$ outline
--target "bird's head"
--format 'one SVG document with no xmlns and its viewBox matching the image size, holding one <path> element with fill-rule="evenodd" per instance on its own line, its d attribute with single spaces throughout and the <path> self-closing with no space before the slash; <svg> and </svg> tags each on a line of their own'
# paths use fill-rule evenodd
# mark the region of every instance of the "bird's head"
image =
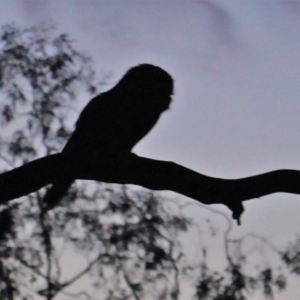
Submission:
<svg viewBox="0 0 300 300">
<path fill-rule="evenodd" d="M 119 82 L 117 86 L 125 93 L 127 93 L 139 98 L 143 101 L 147 101 L 147 99 L 153 103 L 154 101 L 156 106 L 163 111 L 169 108 L 170 103 L 172 99 L 173 91 L 173 80 L 171 76 L 166 71 L 159 67 L 149 64 L 140 64 L 128 70 L 127 72 Z"/>
</svg>

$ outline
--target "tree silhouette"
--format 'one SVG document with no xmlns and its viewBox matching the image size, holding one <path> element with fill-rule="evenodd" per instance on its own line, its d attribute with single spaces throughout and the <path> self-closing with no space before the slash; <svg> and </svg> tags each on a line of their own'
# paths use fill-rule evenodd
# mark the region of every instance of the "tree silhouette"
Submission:
<svg viewBox="0 0 300 300">
<path fill-rule="evenodd" d="M 26 201 L 10 202 L 0 213 L 0 258 L 0 291 L 1 299 L 14 299 L 19 295 L 24 299 L 30 299 L 38 295 L 46 299 L 52 299 L 70 287 L 87 274 L 98 274 L 91 278 L 95 286 L 101 286 L 103 295 L 125 297 L 140 297 L 147 285 L 155 284 L 157 277 L 176 277 L 178 272 L 177 259 L 180 260 L 180 246 L 175 233 L 187 230 L 189 221 L 182 216 L 169 214 L 159 203 L 158 198 L 150 193 L 127 192 L 125 187 L 118 188 L 102 184 L 80 182 L 73 186 L 61 203 L 48 213 L 43 212 L 43 198 L 47 188 L 26 196 Z M 23 166 L 36 157 L 58 152 L 66 141 L 71 132 L 67 116 L 72 112 L 72 107 L 76 108 L 77 93 L 92 95 L 97 90 L 90 59 L 74 49 L 71 41 L 66 34 L 53 36 L 54 28 L 46 26 L 23 29 L 11 24 L 3 27 L 1 32 L 2 48 L 0 52 L 0 64 L 1 68 L 0 85 L 3 99 L 1 122 L 8 134 L 1 136 L 0 156 L 3 168 L 13 168 L 19 165 Z M 88 258 L 79 269 L 64 277 L 60 258 L 66 251 L 75 251 Z M 18 191 L 26 185 L 26 177 L 21 176 L 21 186 L 15 186 Z M 116 274 L 115 279 L 108 279 L 111 271 Z M 31 178 L 38 178 L 39 174 L 29 173 Z M 139 273 L 138 279 L 132 275 L 133 270 Z M 24 288 L 32 287 L 30 292 Z M 5 190 L 1 196 L 5 196 Z"/>
<path fill-rule="evenodd" d="M 293 274 L 299 274 L 299 241 L 289 244 L 284 251 L 279 251 L 267 241 L 256 235 L 247 235 L 239 239 L 231 239 L 229 233 L 232 226 L 231 220 L 225 215 L 228 225 L 223 234 L 226 265 L 224 270 L 217 271 L 209 267 L 209 251 L 204 243 L 201 247 L 195 264 L 190 262 L 181 244 L 181 234 L 187 234 L 193 223 L 184 216 L 178 203 L 164 201 L 155 193 L 130 189 L 123 185 L 113 185 L 105 183 L 135 184 L 156 190 L 172 190 L 207 204 L 222 203 L 230 207 L 238 218 L 241 211 L 241 201 L 280 191 L 298 193 L 298 171 L 280 170 L 244 179 L 230 180 L 211 178 L 170 162 L 162 162 L 131 155 L 126 160 L 88 159 L 83 163 L 75 163 L 70 157 L 59 153 L 71 133 L 68 116 L 72 114 L 80 94 L 89 97 L 97 92 L 91 60 L 73 48 L 72 42 L 66 34 L 55 36 L 53 27 L 45 26 L 22 29 L 13 24 L 3 26 L 0 35 L 0 55 L 1 125 L 0 154 L 2 173 L 0 177 L 0 200 L 3 208 L 0 214 L 0 299 L 52 299 L 61 295 L 63 300 L 68 296 L 98 299 L 101 290 L 101 299 L 111 300 L 122 299 L 179 299 L 183 296 L 182 281 L 189 280 L 195 299 L 225 299 L 236 300 L 247 299 L 254 291 L 260 291 L 267 296 L 273 296 L 274 289 L 283 290 L 287 284 L 286 273 L 268 264 L 259 264 L 249 272 L 248 268 L 250 263 L 243 247 L 243 241 L 251 239 L 258 240 L 277 255 Z M 76 183 L 57 206 L 47 213 L 43 211 L 43 198 L 47 190 L 45 186 L 70 174 L 81 180 Z M 87 277 L 92 287 L 77 291 L 76 284 Z M 66 269 L 64 262 L 70 255 L 73 259 Z M 76 270 L 65 270 L 80 263 Z M 97 297 L 90 296 L 92 288 Z M 217 230 L 210 228 L 213 236 Z M 9 201 L 22 196 L 21 200 Z"/>
</svg>

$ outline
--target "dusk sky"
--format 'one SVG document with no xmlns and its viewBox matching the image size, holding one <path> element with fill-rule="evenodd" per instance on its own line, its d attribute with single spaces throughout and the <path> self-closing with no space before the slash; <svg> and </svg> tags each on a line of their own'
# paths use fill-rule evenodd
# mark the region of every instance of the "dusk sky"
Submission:
<svg viewBox="0 0 300 300">
<path fill-rule="evenodd" d="M 76 41 L 75 46 L 93 58 L 99 79 L 106 73 L 112 74 L 107 87 L 112 86 L 132 66 L 145 62 L 161 66 L 175 78 L 175 93 L 170 110 L 164 113 L 156 127 L 134 150 L 137 154 L 157 159 L 174 161 L 201 173 L 215 177 L 230 178 L 244 177 L 277 169 L 300 169 L 300 1 L 240 1 L 236 0 L 204 1 L 90 1 L 86 0 L 16 1 L 1 1 L 0 26 L 10 22 L 23 26 L 37 25 L 44 21 L 51 21 L 56 24 L 58 32 L 66 32 Z M 294 238 L 300 227 L 300 195 L 277 194 L 246 202 L 241 227 L 235 226 L 232 234 L 238 236 L 249 231 L 261 234 L 277 245 L 283 245 Z M 223 217 L 215 215 L 200 207 L 193 206 L 186 212 L 196 219 L 211 217 L 220 227 L 224 222 Z M 296 281 L 291 281 L 290 290 L 275 299 L 295 299 L 300 297 L 300 288 Z M 211 207 L 230 214 L 229 210 L 219 204 Z M 172 193 L 171 196 L 180 201 L 193 201 Z M 89 99 L 82 99 L 83 107 Z"/>
</svg>

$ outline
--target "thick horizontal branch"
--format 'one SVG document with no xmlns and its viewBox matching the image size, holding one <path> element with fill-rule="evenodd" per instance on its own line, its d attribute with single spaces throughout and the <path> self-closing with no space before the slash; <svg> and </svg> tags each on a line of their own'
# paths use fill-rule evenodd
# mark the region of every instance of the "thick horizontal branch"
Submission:
<svg viewBox="0 0 300 300">
<path fill-rule="evenodd" d="M 80 161 L 62 154 L 56 154 L 38 159 L 0 175 L 0 204 L 4 204 L 13 199 L 26 195 L 39 189 L 46 185 L 66 178 L 92 180 L 114 183 L 139 185 L 152 190 L 170 190 L 184 195 L 206 204 L 212 204 L 221 203 L 226 205 L 236 213 L 236 219 L 243 210 L 240 202 L 278 192 L 300 194 L 300 171 L 294 170 L 278 170 L 258 175 L 240 179 L 223 179 L 206 176 L 172 162 L 160 161 L 139 157 L 134 154 L 123 156 L 97 158 L 97 160 L 90 158 L 84 161 Z"/>
</svg>

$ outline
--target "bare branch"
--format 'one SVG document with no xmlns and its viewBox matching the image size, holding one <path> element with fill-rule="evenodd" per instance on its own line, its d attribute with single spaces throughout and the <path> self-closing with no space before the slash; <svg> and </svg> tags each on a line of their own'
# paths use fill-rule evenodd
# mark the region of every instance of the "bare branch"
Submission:
<svg viewBox="0 0 300 300">
<path fill-rule="evenodd" d="M 95 180 L 112 183 L 139 185 L 149 189 L 158 190 L 170 190 L 194 199 L 205 204 L 223 204 L 229 207 L 234 213 L 233 217 L 238 219 L 243 210 L 241 202 L 279 192 L 300 194 L 300 171 L 294 170 L 278 170 L 250 177 L 238 179 L 223 179 L 206 176 L 172 162 L 161 161 L 140 157 L 134 154 L 123 156 L 88 158 L 82 161 L 64 154 L 55 154 L 35 160 L 20 167 L 4 173 L 0 175 L 0 204 L 4 204 L 13 199 L 26 195 L 39 189 L 46 185 L 68 178 L 75 179 Z"/>
</svg>

